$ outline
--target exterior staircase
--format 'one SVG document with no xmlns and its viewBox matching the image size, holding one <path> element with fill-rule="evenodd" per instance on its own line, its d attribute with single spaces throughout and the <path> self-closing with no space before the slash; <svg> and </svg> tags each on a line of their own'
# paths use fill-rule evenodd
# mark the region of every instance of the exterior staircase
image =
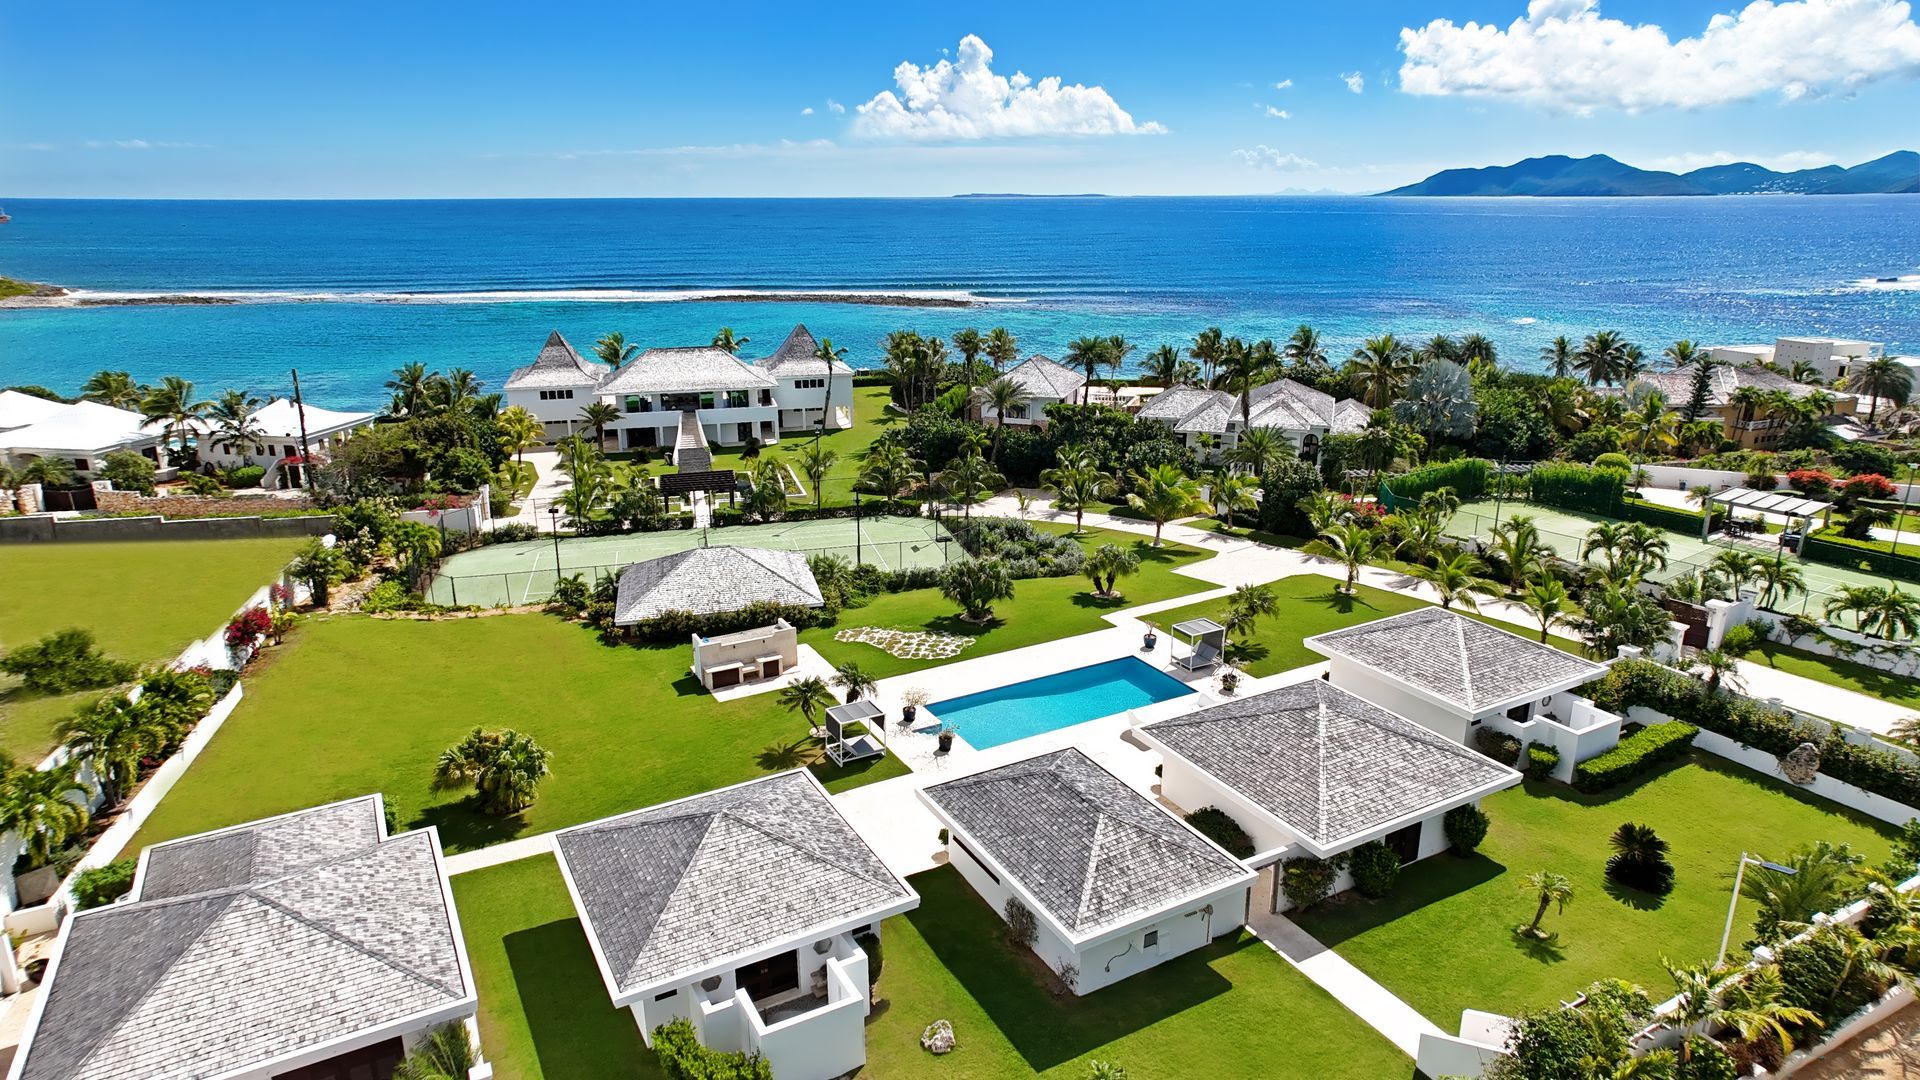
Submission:
<svg viewBox="0 0 1920 1080">
<path fill-rule="evenodd" d="M 710 471 L 713 464 L 711 452 L 702 427 L 695 412 L 691 410 L 682 410 L 675 446 L 674 459 L 679 471 L 684 473 Z"/>
</svg>

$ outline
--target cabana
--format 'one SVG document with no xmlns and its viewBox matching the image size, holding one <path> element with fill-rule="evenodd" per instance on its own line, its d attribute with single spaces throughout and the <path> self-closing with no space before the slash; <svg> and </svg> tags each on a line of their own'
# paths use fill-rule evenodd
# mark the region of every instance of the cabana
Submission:
<svg viewBox="0 0 1920 1080">
<path fill-rule="evenodd" d="M 1208 618 L 1197 618 L 1176 623 L 1171 629 L 1173 635 L 1188 645 L 1188 655 L 1174 657 L 1174 663 L 1190 671 L 1202 670 L 1219 663 L 1226 645 L 1226 629 L 1220 624 Z"/>
<path fill-rule="evenodd" d="M 1730 511 L 1746 510 L 1759 513 L 1785 516 L 1790 520 L 1781 540 L 1782 547 L 1791 542 L 1797 555 L 1816 517 L 1824 520 L 1830 516 L 1833 507 L 1831 503 L 1794 494 L 1760 491 L 1743 487 L 1738 487 L 1707 495 L 1703 507 L 1702 540 L 1707 539 L 1712 528 L 1713 510 L 1716 504 L 1723 505 Z"/>
<path fill-rule="evenodd" d="M 872 733 L 884 727 L 884 711 L 871 701 L 863 699 L 829 707 L 826 711 L 824 722 L 825 751 L 837 766 L 847 762 L 885 755 L 885 748 Z M 849 736 L 846 730 L 857 723 L 866 729 L 858 734 Z"/>
</svg>

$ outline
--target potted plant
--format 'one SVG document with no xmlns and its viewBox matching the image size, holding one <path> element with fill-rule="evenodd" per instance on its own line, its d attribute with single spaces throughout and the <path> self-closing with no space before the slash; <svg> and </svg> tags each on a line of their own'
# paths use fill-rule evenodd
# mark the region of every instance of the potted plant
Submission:
<svg viewBox="0 0 1920 1080">
<path fill-rule="evenodd" d="M 938 744 L 938 752 L 944 754 L 950 752 L 957 729 L 949 725 L 941 728 L 937 734 Z"/>
<path fill-rule="evenodd" d="M 1219 689 L 1224 696 L 1232 696 L 1236 693 L 1240 678 L 1239 672 L 1229 669 L 1222 672 L 1219 678 Z"/>
<path fill-rule="evenodd" d="M 928 703 L 931 695 L 923 688 L 910 688 L 902 694 L 903 705 L 901 723 L 903 727 L 911 728 L 917 717 L 918 708 Z"/>
<path fill-rule="evenodd" d="M 1143 635 L 1142 642 L 1142 651 L 1146 652 L 1150 652 L 1154 651 L 1157 645 L 1157 632 L 1150 626 Z"/>
</svg>

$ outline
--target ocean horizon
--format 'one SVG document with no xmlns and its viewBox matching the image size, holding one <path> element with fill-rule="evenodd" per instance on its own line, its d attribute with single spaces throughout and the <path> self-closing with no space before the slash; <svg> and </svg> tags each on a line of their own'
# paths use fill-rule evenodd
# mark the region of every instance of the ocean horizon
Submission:
<svg viewBox="0 0 1920 1080">
<path fill-rule="evenodd" d="M 1303 321 L 1318 328 L 1336 362 L 1368 335 L 1488 334 L 1510 366 L 1531 370 L 1550 339 L 1616 328 L 1654 355 L 1677 337 L 1724 344 L 1811 333 L 1886 341 L 1892 351 L 1920 350 L 1920 255 L 1912 247 L 1911 201 L 1897 195 L 1591 199 L 1377 199 L 1360 196 L 1171 197 L 1066 196 L 1050 198 L 350 200 L 5 200 L 14 221 L 0 227 L 0 275 L 66 287 L 91 305 L 0 310 L 0 384 L 36 383 L 69 393 L 99 368 L 127 369 L 143 380 L 182 374 L 204 389 L 286 394 L 292 367 L 317 405 L 369 408 L 383 403 L 387 372 L 405 362 L 471 369 L 494 390 L 557 328 L 583 351 L 610 330 L 643 347 L 705 343 L 724 324 L 753 339 L 742 355 L 763 355 L 797 322 L 847 348 L 856 367 L 878 366 L 884 334 L 902 326 L 946 337 L 962 327 L 1008 326 L 1024 351 L 1058 356 L 1077 336 L 1123 334 L 1144 353 L 1214 325 L 1247 339 L 1282 339 Z M 222 303 L 154 304 L 154 298 L 184 294 Z"/>
</svg>

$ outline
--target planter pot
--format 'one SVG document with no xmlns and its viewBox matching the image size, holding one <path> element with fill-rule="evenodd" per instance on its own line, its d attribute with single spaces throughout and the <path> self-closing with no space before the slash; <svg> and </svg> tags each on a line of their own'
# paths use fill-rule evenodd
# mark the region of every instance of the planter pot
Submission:
<svg viewBox="0 0 1920 1080">
<path fill-rule="evenodd" d="M 917 706 L 909 704 L 902 707 L 902 726 L 911 726 L 917 718 Z"/>
<path fill-rule="evenodd" d="M 1143 636 L 1142 643 L 1142 651 L 1152 652 L 1157 646 L 1157 634 L 1149 632 Z"/>
<path fill-rule="evenodd" d="M 952 746 L 954 735 L 946 733 L 941 733 L 938 737 L 938 753 L 946 753 L 950 752 Z"/>
<path fill-rule="evenodd" d="M 44 866 L 15 877 L 16 890 L 21 908 L 40 904 L 51 898 L 58 889 L 61 879 L 53 866 Z"/>
</svg>

